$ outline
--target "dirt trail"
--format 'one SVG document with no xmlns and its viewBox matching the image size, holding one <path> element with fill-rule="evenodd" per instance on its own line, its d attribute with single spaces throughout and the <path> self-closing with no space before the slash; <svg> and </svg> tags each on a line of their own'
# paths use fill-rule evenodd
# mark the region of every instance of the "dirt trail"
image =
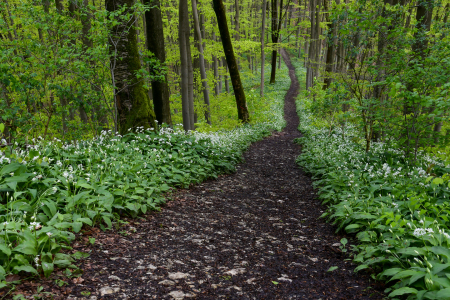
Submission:
<svg viewBox="0 0 450 300">
<path fill-rule="evenodd" d="M 252 145 L 244 156 L 246 162 L 239 165 L 235 174 L 225 176 L 198 185 L 189 190 L 177 191 L 173 200 L 159 213 L 154 213 L 137 220 L 132 220 L 129 227 L 123 227 L 117 232 L 96 233 L 97 243 L 91 247 L 91 256 L 82 263 L 83 274 L 82 279 L 61 288 L 46 285 L 46 290 L 59 294 L 62 299 L 231 299 L 380 299 L 380 293 L 373 289 L 375 283 L 369 276 L 353 273 L 354 265 L 344 259 L 337 244 L 341 237 L 334 234 L 335 228 L 318 218 L 324 209 L 316 198 L 310 179 L 295 165 L 295 159 L 302 148 L 292 142 L 301 134 L 297 131 L 298 119 L 295 109 L 295 100 L 299 87 L 293 67 L 286 52 L 282 51 L 283 58 L 287 63 L 292 83 L 286 96 L 285 117 L 288 123 L 283 131 Z M 332 266 L 340 267 L 332 272 L 326 272 Z M 75 249 L 82 250 L 81 242 Z"/>
</svg>

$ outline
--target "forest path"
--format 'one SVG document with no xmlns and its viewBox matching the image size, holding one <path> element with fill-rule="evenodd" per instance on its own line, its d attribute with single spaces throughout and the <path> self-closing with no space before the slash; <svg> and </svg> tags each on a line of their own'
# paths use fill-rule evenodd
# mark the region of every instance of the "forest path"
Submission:
<svg viewBox="0 0 450 300">
<path fill-rule="evenodd" d="M 292 84 L 286 96 L 285 117 L 288 123 L 284 130 L 252 145 L 244 155 L 245 163 L 238 165 L 236 173 L 207 181 L 188 190 L 178 190 L 160 213 L 152 213 L 140 219 L 130 220 L 130 224 L 122 227 L 117 231 L 99 232 L 95 234 L 96 243 L 91 247 L 91 256 L 82 262 L 83 276 L 59 290 L 62 299 L 223 299 L 382 299 L 378 292 L 368 288 L 372 284 L 367 275 L 355 274 L 353 270 L 355 266 L 342 255 L 337 244 L 341 238 L 334 234 L 335 228 L 318 218 L 324 209 L 316 198 L 310 179 L 295 165 L 295 159 L 302 147 L 293 143 L 293 139 L 300 136 L 294 101 L 300 87 L 286 51 L 281 53 L 288 66 Z M 75 250 L 85 250 L 81 244 L 75 244 Z M 332 266 L 340 267 L 332 272 L 326 272 Z M 54 287 L 47 288 L 56 292 Z"/>
</svg>

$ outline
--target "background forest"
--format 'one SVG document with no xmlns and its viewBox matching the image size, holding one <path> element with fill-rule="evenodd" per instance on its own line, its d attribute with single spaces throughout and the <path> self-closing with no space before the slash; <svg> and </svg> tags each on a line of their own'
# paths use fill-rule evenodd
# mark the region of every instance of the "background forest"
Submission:
<svg viewBox="0 0 450 300">
<path fill-rule="evenodd" d="M 281 61 L 280 50 L 288 48 L 304 86 L 298 105 L 305 152 L 298 159 L 299 164 L 314 175 L 322 199 L 331 205 L 326 215 L 341 229 L 356 234 L 361 244 L 354 247 L 356 261 L 382 279 L 392 280 L 387 292 L 393 297 L 408 295 L 412 298 L 447 299 L 450 294 L 450 260 L 449 209 L 450 71 L 449 0 L 308 0 L 214 1 L 56 0 L 3 0 L 0 4 L 0 190 L 1 209 L 0 280 L 9 274 L 28 273 L 50 275 L 56 267 L 74 270 L 73 256 L 59 253 L 62 248 L 69 249 L 75 234 L 87 226 L 99 226 L 103 229 L 119 226 L 121 215 L 135 216 L 158 208 L 165 200 L 161 195 L 172 187 L 186 187 L 223 172 L 231 172 L 248 144 L 284 127 L 283 97 L 289 85 L 286 67 Z"/>
</svg>

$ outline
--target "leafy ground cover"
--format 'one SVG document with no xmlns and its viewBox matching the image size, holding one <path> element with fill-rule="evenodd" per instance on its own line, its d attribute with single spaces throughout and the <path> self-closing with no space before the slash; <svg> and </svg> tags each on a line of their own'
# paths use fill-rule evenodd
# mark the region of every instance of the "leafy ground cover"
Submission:
<svg viewBox="0 0 450 300">
<path fill-rule="evenodd" d="M 450 195 L 450 166 L 439 160 L 431 157 L 422 152 L 414 164 L 409 162 L 402 153 L 396 149 L 395 144 L 374 143 L 370 152 L 366 153 L 361 131 L 349 122 L 333 126 L 326 120 L 313 112 L 314 102 L 304 95 L 297 100 L 297 108 L 300 119 L 299 129 L 305 135 L 297 141 L 302 144 L 304 151 L 297 159 L 298 164 L 313 175 L 314 184 L 319 190 L 320 198 L 329 208 L 322 216 L 333 222 L 339 230 L 344 230 L 348 233 L 354 233 L 359 241 L 358 245 L 353 245 L 354 260 L 360 264 L 354 271 L 366 269 L 373 272 L 373 278 L 388 281 L 388 287 L 385 292 L 392 298 L 424 299 L 450 299 L 450 224 L 449 220 L 450 206 L 448 199 Z"/>
<path fill-rule="evenodd" d="M 56 139 L 52 141 L 39 140 L 25 149 L 4 148 L 0 154 L 0 280 L 0 288 L 8 285 L 7 278 L 13 274 L 50 275 L 56 267 L 76 270 L 74 259 L 86 255 L 78 252 L 71 256 L 59 252 L 62 248 L 69 249 L 75 233 L 80 232 L 84 226 L 98 226 L 104 229 L 120 224 L 121 215 L 136 216 L 151 210 L 158 210 L 160 205 L 164 203 L 163 193 L 173 187 L 186 187 L 225 172 L 232 172 L 236 163 L 240 161 L 242 152 L 253 142 L 262 138 L 274 130 L 280 130 L 286 125 L 283 116 L 283 97 L 289 87 L 289 79 L 286 75 L 275 85 L 266 88 L 269 95 L 264 101 L 271 104 L 262 106 L 265 110 L 256 113 L 265 117 L 251 125 L 242 125 L 226 131 L 196 132 L 186 133 L 180 129 L 163 128 L 158 131 L 145 131 L 141 129 L 123 136 L 117 136 L 105 131 L 98 138 L 70 143 L 64 143 Z"/>
</svg>

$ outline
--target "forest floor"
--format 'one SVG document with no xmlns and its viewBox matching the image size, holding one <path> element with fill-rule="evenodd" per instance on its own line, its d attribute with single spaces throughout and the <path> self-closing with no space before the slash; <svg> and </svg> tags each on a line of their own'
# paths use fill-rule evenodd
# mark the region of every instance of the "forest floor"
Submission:
<svg viewBox="0 0 450 300">
<path fill-rule="evenodd" d="M 294 143 L 294 139 L 301 136 L 297 128 L 299 122 L 295 107 L 295 99 L 299 91 L 299 84 L 287 53 L 283 51 L 283 58 L 287 63 L 292 83 L 285 99 L 285 117 L 288 123 L 284 130 L 252 145 L 244 155 L 245 162 L 239 165 L 235 174 L 221 176 L 216 180 L 210 180 L 186 190 L 178 190 L 171 195 L 171 199 L 159 213 L 150 213 L 141 218 L 126 220 L 130 223 L 113 230 L 102 232 L 94 228 L 88 233 L 78 235 L 73 250 L 90 252 L 90 256 L 82 261 L 80 267 L 84 272 L 80 278 L 67 279 L 61 272 L 44 281 L 28 282 L 18 286 L 16 291 L 29 296 L 36 292 L 36 286 L 42 286 L 49 299 L 223 299 L 383 299 L 383 285 L 376 282 L 366 273 L 353 273 L 355 266 L 341 251 L 339 241 L 343 236 L 335 235 L 335 228 L 319 217 L 325 209 L 320 203 L 311 184 L 311 179 L 295 164 L 295 159 L 300 153 L 302 147 Z M 88 236 L 92 236 L 96 239 L 94 244 L 89 243 Z M 331 272 L 326 272 L 333 266 L 339 267 Z"/>
</svg>

